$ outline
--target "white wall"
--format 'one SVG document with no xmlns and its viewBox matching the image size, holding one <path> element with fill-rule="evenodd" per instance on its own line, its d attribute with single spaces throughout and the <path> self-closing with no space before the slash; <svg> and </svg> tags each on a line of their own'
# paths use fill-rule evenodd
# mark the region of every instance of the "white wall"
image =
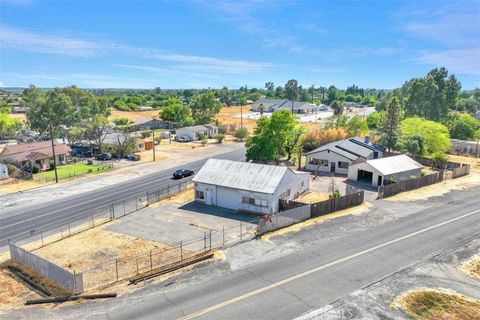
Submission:
<svg viewBox="0 0 480 320">
<path fill-rule="evenodd" d="M 176 136 L 177 138 L 187 136 L 185 137 L 189 137 L 191 141 L 196 141 L 197 139 L 196 133 L 192 131 L 188 130 L 184 128 L 179 128 L 181 129 L 176 129 Z"/>
<path fill-rule="evenodd" d="M 0 163 L 0 180 L 5 179 L 7 179 L 9 177 L 8 173 L 8 169 L 7 165 Z"/>
<path fill-rule="evenodd" d="M 300 173 L 296 174 L 288 170 L 287 172 L 280 182 L 278 187 L 275 191 L 273 196 L 274 206 L 274 212 L 278 212 L 278 203 L 281 196 L 284 193 L 290 188 L 290 195 L 283 199 L 288 200 L 293 200 L 301 194 L 309 189 L 310 179 L 310 173 Z"/>
<path fill-rule="evenodd" d="M 331 172 L 331 163 L 335 161 L 335 172 L 341 174 L 348 174 L 348 169 L 340 168 L 338 166 L 338 161 L 347 162 L 350 164 L 353 162 L 351 160 L 334 152 L 329 152 L 329 150 L 324 150 L 311 154 L 307 155 L 307 159 L 305 167 L 306 170 L 315 171 L 318 165 L 314 165 L 308 164 L 311 158 L 312 159 L 328 160 L 328 166 L 319 166 L 318 169 L 319 172 Z"/>
<path fill-rule="evenodd" d="M 392 177 L 396 182 L 410 179 L 412 176 L 419 177 L 421 176 L 421 168 L 411 170 L 390 175 L 384 176 L 366 162 L 353 165 L 349 167 L 348 175 L 348 179 L 355 181 L 357 181 L 358 177 L 358 170 L 368 171 L 373 173 L 372 184 L 373 187 L 378 187 L 378 177 L 382 175 L 382 183 L 383 185 L 385 180 L 389 181 Z"/>
</svg>

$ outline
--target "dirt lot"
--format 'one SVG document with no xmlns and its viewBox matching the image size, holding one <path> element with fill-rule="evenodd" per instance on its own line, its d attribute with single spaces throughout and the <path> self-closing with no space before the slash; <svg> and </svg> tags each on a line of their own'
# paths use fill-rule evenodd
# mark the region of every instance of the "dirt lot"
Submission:
<svg viewBox="0 0 480 320">
<path fill-rule="evenodd" d="M 139 121 L 137 120 L 148 118 L 154 118 L 158 119 L 159 117 L 159 110 L 137 111 L 121 111 L 114 109 L 113 108 L 110 117 L 109 115 L 109 120 L 112 120 L 116 118 L 125 117 L 129 119 L 132 122 Z"/>
</svg>

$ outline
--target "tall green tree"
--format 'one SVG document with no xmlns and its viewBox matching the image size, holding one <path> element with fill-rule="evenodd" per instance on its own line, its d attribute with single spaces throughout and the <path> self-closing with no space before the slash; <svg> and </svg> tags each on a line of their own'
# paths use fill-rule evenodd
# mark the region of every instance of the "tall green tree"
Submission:
<svg viewBox="0 0 480 320">
<path fill-rule="evenodd" d="M 440 123 L 417 117 L 411 117 L 403 120 L 401 124 L 401 138 L 405 139 L 416 135 L 424 137 L 423 151 L 422 156 L 432 156 L 435 154 L 443 154 L 449 150 L 451 146 L 449 131 L 447 127 Z"/>
<path fill-rule="evenodd" d="M 398 137 L 399 137 L 401 132 L 401 128 L 400 124 L 403 117 L 403 111 L 400 105 L 400 101 L 397 97 L 393 97 L 387 106 L 381 125 L 378 129 L 384 146 L 390 150 L 396 145 Z"/>
<path fill-rule="evenodd" d="M 475 137 L 475 133 L 480 127 L 480 122 L 470 115 L 465 113 L 463 114 L 455 114 L 449 117 L 445 122 L 450 132 L 450 136 L 455 139 L 468 140 L 473 140 Z"/>
<path fill-rule="evenodd" d="M 350 136 L 356 136 L 368 133 L 369 130 L 367 121 L 364 117 L 356 115 L 349 120 L 348 121 L 346 125 L 346 128 Z"/>
<path fill-rule="evenodd" d="M 33 88 L 28 88 L 24 95 L 26 98 L 28 105 L 27 117 L 30 128 L 37 131 L 42 134 L 46 134 L 50 137 L 54 162 L 55 179 L 58 184 L 57 165 L 54 144 L 54 139 L 60 136 L 65 128 L 67 128 L 75 124 L 78 120 L 78 111 L 73 107 L 73 103 L 71 98 L 59 88 L 56 88 L 48 92 L 45 96 Z"/>
<path fill-rule="evenodd" d="M 20 120 L 11 116 L 10 115 L 6 113 L 0 112 L 0 138 L 4 139 L 14 137 L 20 130 L 22 126 L 22 124 Z"/>
<path fill-rule="evenodd" d="M 424 78 L 414 78 L 403 85 L 402 90 L 407 96 L 405 105 L 407 116 L 419 116 L 430 120 L 439 121 L 446 117 L 449 110 L 454 108 L 461 89 L 461 85 L 454 75 L 448 76 L 448 72 L 445 67 L 432 69 Z"/>
<path fill-rule="evenodd" d="M 297 94 L 298 84 L 297 80 L 293 79 L 290 79 L 285 85 L 285 90 L 286 98 L 291 101 L 291 111 L 293 115 L 294 111 L 293 109 L 294 107 L 294 102 L 297 98 Z"/>
<path fill-rule="evenodd" d="M 211 122 L 214 116 L 220 112 L 221 108 L 221 104 L 215 97 L 212 91 L 207 92 L 199 95 L 194 98 L 193 103 L 191 107 L 192 116 L 196 124 L 207 124 Z"/>
<path fill-rule="evenodd" d="M 191 115 L 191 111 L 189 107 L 183 104 L 179 99 L 175 98 L 170 98 L 167 105 L 163 107 L 159 114 L 161 119 L 169 121 L 178 122 L 182 126 L 186 126 L 193 125 L 194 121 Z"/>
</svg>

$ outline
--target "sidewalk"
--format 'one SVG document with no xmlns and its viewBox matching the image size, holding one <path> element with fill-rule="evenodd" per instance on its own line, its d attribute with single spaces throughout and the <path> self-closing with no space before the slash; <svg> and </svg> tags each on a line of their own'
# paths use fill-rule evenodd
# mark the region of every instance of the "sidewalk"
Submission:
<svg viewBox="0 0 480 320">
<path fill-rule="evenodd" d="M 100 189 L 109 186 L 165 170 L 178 167 L 188 163 L 200 160 L 241 149 L 244 147 L 244 143 L 233 143 L 231 144 L 213 144 L 206 147 L 191 149 L 176 154 L 169 159 L 163 160 L 153 163 L 143 163 L 120 168 L 114 170 L 106 173 L 89 176 L 68 181 L 31 190 L 0 195 L 0 213 L 5 214 L 20 208 L 31 206 L 89 191 Z"/>
</svg>

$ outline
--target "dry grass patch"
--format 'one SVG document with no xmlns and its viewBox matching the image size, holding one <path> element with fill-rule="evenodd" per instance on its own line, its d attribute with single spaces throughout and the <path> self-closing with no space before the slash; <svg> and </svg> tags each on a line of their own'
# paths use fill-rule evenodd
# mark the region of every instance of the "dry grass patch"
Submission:
<svg viewBox="0 0 480 320">
<path fill-rule="evenodd" d="M 466 164 L 469 164 L 471 167 L 471 171 L 473 171 L 480 172 L 480 158 L 468 157 L 469 156 L 452 155 L 448 155 L 448 157 L 449 161 Z"/>
<path fill-rule="evenodd" d="M 0 269 L 0 310 L 6 310 L 16 308 L 22 308 L 26 300 L 33 299 L 41 297 L 31 290 L 25 285 L 21 282 L 17 280 L 13 274 L 9 271 L 4 269 Z"/>
<path fill-rule="evenodd" d="M 114 109 L 113 108 L 110 117 L 109 115 L 109 120 L 112 120 L 111 121 L 116 118 L 123 118 L 123 117 L 127 118 L 132 122 L 147 118 L 152 118 L 159 119 L 159 110 L 136 111 L 122 111 Z"/>
<path fill-rule="evenodd" d="M 329 199 L 329 195 L 328 193 L 320 192 L 310 191 L 301 195 L 296 199 L 294 200 L 297 201 L 307 203 L 314 203 L 324 201 Z"/>
<path fill-rule="evenodd" d="M 475 255 L 473 258 L 465 262 L 461 265 L 460 270 L 467 275 L 468 275 L 480 281 L 480 255 Z"/>
<path fill-rule="evenodd" d="M 269 232 L 261 236 L 261 240 L 269 242 L 270 238 L 281 236 L 289 233 L 296 232 L 309 227 L 313 225 L 348 215 L 357 215 L 362 214 L 370 210 L 372 206 L 369 202 L 363 202 L 361 205 L 346 209 L 338 211 L 333 213 L 318 217 L 309 219 L 275 231 Z"/>
<path fill-rule="evenodd" d="M 457 320 L 480 319 L 480 300 L 470 298 L 454 292 L 442 290 L 426 289 L 419 289 L 406 292 L 397 298 L 392 305 L 392 308 L 401 309 L 410 317 L 414 319 L 425 320 L 433 320 L 442 319 Z"/>
</svg>

